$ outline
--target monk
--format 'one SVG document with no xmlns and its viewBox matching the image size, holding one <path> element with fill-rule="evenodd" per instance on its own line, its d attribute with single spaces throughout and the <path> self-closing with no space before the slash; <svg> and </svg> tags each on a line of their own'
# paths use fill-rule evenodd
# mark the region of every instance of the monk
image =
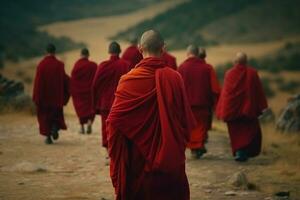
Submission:
<svg viewBox="0 0 300 200">
<path fill-rule="evenodd" d="M 87 129 L 86 133 L 89 134 L 92 132 L 92 125 L 94 118 L 94 112 L 92 104 L 92 84 L 95 73 L 97 69 L 97 64 L 89 60 L 89 50 L 85 48 L 81 50 L 81 57 L 75 64 L 71 73 L 71 81 L 70 88 L 74 107 L 80 123 L 81 127 L 80 133 L 85 134 L 85 129 L 84 125 L 87 124 Z"/>
<path fill-rule="evenodd" d="M 115 97 L 114 93 L 115 93 L 120 77 L 125 74 L 129 71 L 129 63 L 125 60 L 118 58 L 121 51 L 120 45 L 116 42 L 110 43 L 108 51 L 110 55 L 110 59 L 101 63 L 100 64 L 97 69 L 96 74 L 93 80 L 92 86 L 93 100 L 93 106 L 96 114 L 101 115 L 102 129 L 102 146 L 107 148 L 107 135 L 106 124 L 105 122 L 110 111 L 113 102 Z"/>
<path fill-rule="evenodd" d="M 179 67 L 178 72 L 181 74 L 185 84 L 188 99 L 195 118 L 197 122 L 197 127 L 193 130 L 187 147 L 191 149 L 192 155 L 194 158 L 199 159 L 203 154 L 207 152 L 205 147 L 205 143 L 208 137 L 208 131 L 211 127 L 213 108 L 218 97 L 220 92 L 220 87 L 218 82 L 216 76 L 215 72 L 212 66 L 206 63 L 203 57 L 203 48 L 201 51 L 201 56 L 199 53 L 199 48 L 194 45 L 189 45 L 187 49 L 187 58 Z"/>
<path fill-rule="evenodd" d="M 260 154 L 261 148 L 261 144 L 262 136 L 258 116 L 262 114 L 263 110 L 267 108 L 267 101 L 263 90 L 262 85 L 256 70 L 247 65 L 247 56 L 245 53 L 239 52 L 236 57 L 235 65 L 225 73 L 224 84 L 217 107 L 217 117 L 227 122 L 228 129 L 231 142 L 232 151 L 236 161 L 247 161 L 249 157 L 254 157 Z"/>
<path fill-rule="evenodd" d="M 63 106 L 67 104 L 69 97 L 69 93 L 68 89 L 69 85 L 69 78 L 66 74 L 64 68 L 64 63 L 60 61 L 55 57 L 55 53 L 56 49 L 53 44 L 49 44 L 46 49 L 47 54 L 38 65 L 37 68 L 34 84 L 33 95 L 33 100 L 37 107 L 37 116 L 39 125 L 40 135 L 46 136 L 45 143 L 47 144 L 51 144 L 53 143 L 52 139 L 57 140 L 59 137 L 59 130 L 63 129 L 63 130 L 67 129 L 64 118 L 63 111 Z"/>
<path fill-rule="evenodd" d="M 108 147 L 110 159 L 110 174 L 115 191 L 117 200 L 172 200 L 176 199 L 185 200 L 189 200 L 189 186 L 185 171 L 185 148 L 194 124 L 194 120 L 192 114 L 185 92 L 183 81 L 179 73 L 169 68 L 161 58 L 164 42 L 160 34 L 156 31 L 150 30 L 143 34 L 140 41 L 140 49 L 144 59 L 133 69 L 121 78 L 115 96 L 115 100 L 107 120 L 108 132 Z"/>
<path fill-rule="evenodd" d="M 177 70 L 177 65 L 176 58 L 174 56 L 167 52 L 165 45 L 164 48 L 162 55 L 161 53 L 161 57 L 165 62 L 167 66 L 175 70 Z"/>
<path fill-rule="evenodd" d="M 130 63 L 130 69 L 134 68 L 136 65 L 137 64 L 143 59 L 142 55 L 139 51 L 139 50 L 137 46 L 138 41 L 137 37 L 132 37 L 130 40 L 131 45 L 125 50 L 122 56 L 122 58 Z"/>
</svg>

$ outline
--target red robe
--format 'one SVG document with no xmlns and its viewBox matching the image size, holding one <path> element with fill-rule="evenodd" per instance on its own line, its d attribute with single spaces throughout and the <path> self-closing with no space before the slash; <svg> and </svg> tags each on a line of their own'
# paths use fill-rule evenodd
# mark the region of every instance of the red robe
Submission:
<svg viewBox="0 0 300 200">
<path fill-rule="evenodd" d="M 189 199 L 189 187 L 187 178 L 185 172 L 185 149 L 194 121 L 186 96 L 182 79 L 178 73 L 166 67 L 164 61 L 159 58 L 144 58 L 133 70 L 121 78 L 116 94 L 114 103 L 107 121 L 108 125 L 109 154 L 111 159 L 110 166 L 110 170 L 112 182 L 115 189 L 117 200 L 172 200 L 176 199 L 185 200 Z"/>
<path fill-rule="evenodd" d="M 107 148 L 107 136 L 106 125 L 105 121 L 109 113 L 114 100 L 115 95 L 114 95 L 120 78 L 129 71 L 129 63 L 115 55 L 112 55 L 109 60 L 102 62 L 98 67 L 92 83 L 93 106 L 96 113 L 101 115 L 102 125 L 102 145 Z"/>
<path fill-rule="evenodd" d="M 73 69 L 71 73 L 71 78 L 70 89 L 74 106 L 78 117 L 79 117 L 80 121 L 81 124 L 85 124 L 89 120 L 93 120 L 94 118 L 94 113 L 92 103 L 92 87 L 91 89 L 93 79 L 97 68 L 97 64 L 93 62 L 88 60 L 88 58 L 80 58 L 75 64 Z"/>
<path fill-rule="evenodd" d="M 136 65 L 137 64 L 143 59 L 143 57 L 136 45 L 132 45 L 128 47 L 124 52 L 122 56 L 122 60 L 123 59 L 129 62 L 130 64 L 130 69 L 134 68 Z"/>
<path fill-rule="evenodd" d="M 60 61 L 54 56 L 50 55 L 45 57 L 39 64 L 37 68 L 34 85 L 33 94 L 33 100 L 37 107 L 37 115 L 39 124 L 40 134 L 43 135 L 48 136 L 53 125 L 56 125 L 60 129 L 67 129 L 64 119 L 63 112 L 63 107 L 67 102 L 69 98 L 69 78 L 66 74 L 64 68 L 64 64 Z"/>
<path fill-rule="evenodd" d="M 166 51 L 162 53 L 161 57 L 165 62 L 166 66 L 167 66 L 175 70 L 177 70 L 177 67 L 176 58 L 167 52 Z"/>
<path fill-rule="evenodd" d="M 212 118 L 212 114 L 213 108 L 218 97 L 220 92 L 220 87 L 216 77 L 216 74 L 212 66 L 208 64 L 203 60 L 197 57 L 192 57 L 185 60 L 180 66 L 178 70 L 182 77 L 184 81 L 187 93 L 188 99 L 192 109 L 194 116 L 197 121 L 197 126 L 192 132 L 188 147 L 192 149 L 203 149 L 208 136 L 207 133 L 211 126 Z"/>
<path fill-rule="evenodd" d="M 249 156 L 255 156 L 260 153 L 261 145 L 261 131 L 258 119 L 258 117 L 267 106 L 267 101 L 263 91 L 262 85 L 256 70 L 250 67 L 241 65 L 237 65 L 226 72 L 225 76 L 223 89 L 217 106 L 217 117 L 227 122 L 232 147 L 233 155 L 238 150 L 245 150 Z"/>
</svg>

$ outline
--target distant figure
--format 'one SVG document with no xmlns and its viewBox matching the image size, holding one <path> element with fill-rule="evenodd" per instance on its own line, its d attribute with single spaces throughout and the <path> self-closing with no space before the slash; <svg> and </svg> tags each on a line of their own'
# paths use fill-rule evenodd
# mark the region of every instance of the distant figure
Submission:
<svg viewBox="0 0 300 200">
<path fill-rule="evenodd" d="M 118 58 L 121 51 L 120 45 L 116 42 L 110 43 L 108 51 L 110 55 L 110 59 L 101 63 L 98 67 L 96 74 L 94 78 L 92 86 L 93 96 L 93 103 L 94 109 L 96 113 L 101 115 L 102 127 L 102 146 L 107 148 L 107 141 L 106 120 L 108 115 L 115 97 L 115 93 L 120 77 L 125 74 L 129 71 L 129 63 L 125 60 Z"/>
<path fill-rule="evenodd" d="M 227 122 L 231 143 L 232 151 L 236 161 L 246 161 L 249 157 L 253 157 L 259 155 L 261 148 L 261 131 L 258 117 L 267 106 L 267 101 L 263 91 L 262 85 L 256 70 L 247 65 L 247 57 L 245 53 L 239 52 L 236 57 L 235 65 L 225 73 L 224 84 L 217 108 L 217 117 Z"/>
<path fill-rule="evenodd" d="M 204 57 L 205 50 L 201 48 L 201 54 L 199 54 L 199 50 L 197 46 L 193 45 L 189 45 L 187 49 L 187 58 L 179 67 L 178 72 L 181 74 L 184 81 L 188 99 L 192 109 L 195 118 L 197 122 L 197 126 L 192 132 L 190 140 L 188 144 L 188 148 L 190 148 L 194 158 L 199 159 L 207 151 L 205 147 L 205 143 L 208 137 L 208 131 L 211 127 L 212 117 L 214 107 L 217 101 L 218 97 L 220 93 L 220 87 L 215 74 L 213 67 L 205 62 L 205 55 Z"/>
<path fill-rule="evenodd" d="M 116 93 L 116 97 L 107 121 L 108 125 L 109 152 L 110 158 L 110 172 L 113 185 L 115 189 L 116 199 L 145 200 L 172 200 L 176 199 L 185 200 L 189 200 L 189 186 L 185 171 L 185 148 L 194 124 L 192 113 L 186 97 L 183 81 L 179 73 L 167 67 L 165 63 L 161 58 L 161 54 L 164 42 L 162 38 L 158 32 L 151 30 L 144 33 L 141 37 L 140 48 L 144 58 L 138 65 L 127 74 L 122 77 L 118 86 Z"/>
<path fill-rule="evenodd" d="M 132 37 L 130 41 L 131 45 L 125 50 L 122 56 L 122 58 L 130 63 L 130 69 L 134 68 L 143 58 L 143 57 L 139 50 L 137 46 L 138 41 L 137 37 Z"/>
<path fill-rule="evenodd" d="M 63 106 L 68 102 L 69 98 L 69 93 L 68 89 L 69 85 L 69 78 L 66 74 L 64 68 L 64 63 L 60 61 L 55 57 L 55 53 L 56 49 L 53 44 L 49 44 L 46 49 L 47 54 L 38 65 L 37 68 L 34 84 L 33 95 L 33 100 L 37 107 L 37 115 L 39 124 L 40 134 L 46 136 L 45 144 L 51 144 L 53 143 L 52 139 L 57 140 L 59 137 L 58 130 L 67 128 L 64 120 L 63 111 Z"/>
<path fill-rule="evenodd" d="M 87 124 L 87 129 L 86 133 L 89 134 L 92 132 L 92 125 L 94 118 L 94 112 L 92 104 L 92 88 L 91 88 L 94 76 L 97 69 L 97 64 L 89 60 L 89 50 L 85 48 L 81 50 L 81 57 L 75 64 L 71 73 L 71 79 L 70 88 L 73 102 L 81 127 L 80 133 L 84 134 L 85 130 L 84 125 Z"/>
<path fill-rule="evenodd" d="M 177 65 L 176 58 L 174 56 L 167 52 L 166 48 L 164 45 L 163 51 L 161 55 L 161 57 L 165 62 L 167 66 L 175 70 L 177 70 Z"/>
</svg>

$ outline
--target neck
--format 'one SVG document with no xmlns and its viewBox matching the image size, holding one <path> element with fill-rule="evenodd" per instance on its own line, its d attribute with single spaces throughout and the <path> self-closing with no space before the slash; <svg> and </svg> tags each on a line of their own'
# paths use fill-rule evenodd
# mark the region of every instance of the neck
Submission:
<svg viewBox="0 0 300 200">
<path fill-rule="evenodd" d="M 47 53 L 46 56 L 55 56 L 55 54 L 53 53 Z"/>
<path fill-rule="evenodd" d="M 161 53 L 153 54 L 154 53 L 143 52 L 143 58 L 154 57 L 159 57 L 157 58 L 161 57 Z"/>
<path fill-rule="evenodd" d="M 193 54 L 188 54 L 187 57 L 190 58 L 196 58 L 197 56 Z"/>
</svg>

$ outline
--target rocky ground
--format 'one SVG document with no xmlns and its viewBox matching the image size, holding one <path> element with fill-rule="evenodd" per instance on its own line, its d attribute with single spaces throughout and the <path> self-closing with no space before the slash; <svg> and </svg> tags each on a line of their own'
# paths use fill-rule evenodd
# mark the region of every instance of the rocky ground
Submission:
<svg viewBox="0 0 300 200">
<path fill-rule="evenodd" d="M 114 194 L 109 175 L 109 169 L 106 151 L 100 145 L 100 119 L 96 120 L 93 134 L 89 135 L 82 135 L 78 133 L 78 126 L 76 117 L 72 115 L 67 115 L 66 120 L 69 127 L 68 131 L 62 132 L 59 141 L 52 145 L 44 145 L 42 137 L 38 135 L 36 117 L 25 114 L 5 114 L 0 116 L 0 200 L 31 200 L 35 199 L 40 200 L 48 199 L 77 200 L 81 199 L 100 200 L 114 200 Z M 266 168 L 273 160 L 267 156 L 261 156 L 244 164 L 235 163 L 232 159 L 227 134 L 217 131 L 212 131 L 210 135 L 208 147 L 208 153 L 200 160 L 193 160 L 187 150 L 187 172 L 189 180 L 192 200 L 217 199 L 244 200 L 273 199 L 273 195 L 260 189 L 266 184 L 262 182 L 256 182 L 257 178 L 251 177 L 256 171 L 263 175 L 262 169 Z M 246 181 L 244 175 L 248 176 Z"/>
</svg>

